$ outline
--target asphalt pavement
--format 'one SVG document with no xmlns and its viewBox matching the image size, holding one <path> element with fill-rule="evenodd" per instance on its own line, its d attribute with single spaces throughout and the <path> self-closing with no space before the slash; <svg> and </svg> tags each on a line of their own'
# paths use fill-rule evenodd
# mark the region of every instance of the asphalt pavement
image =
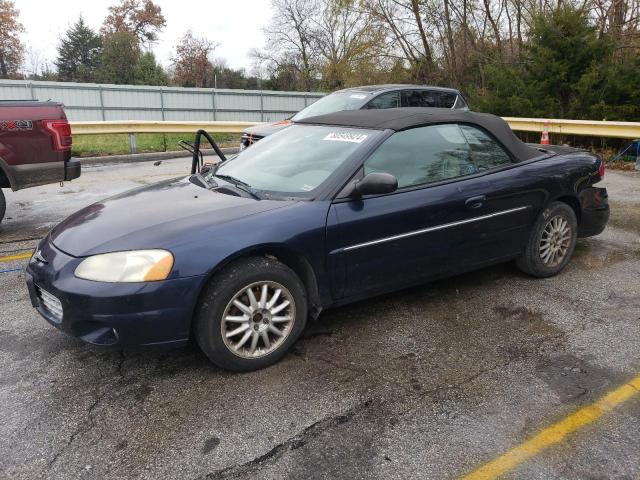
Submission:
<svg viewBox="0 0 640 480">
<path fill-rule="evenodd" d="M 8 217 L 0 226 L 0 478 L 201 479 L 364 478 L 397 479 L 501 478 L 518 479 L 640 479 L 640 173 L 606 172 L 613 217 L 603 235 L 579 241 L 573 260 L 561 275 L 543 280 L 527 277 L 509 263 L 324 312 L 280 364 L 249 374 L 229 374 L 211 365 L 195 346 L 174 349 L 116 350 L 89 346 L 50 327 L 31 307 L 23 278 L 24 256 L 51 227 L 77 209 L 123 190 L 189 173 L 188 158 L 152 163 L 87 166 L 78 181 L 7 193 Z"/>
</svg>

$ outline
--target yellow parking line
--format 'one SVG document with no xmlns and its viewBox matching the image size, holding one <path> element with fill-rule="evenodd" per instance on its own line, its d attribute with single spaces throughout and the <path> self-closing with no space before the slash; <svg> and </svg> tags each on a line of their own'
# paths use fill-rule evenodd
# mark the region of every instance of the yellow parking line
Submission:
<svg viewBox="0 0 640 480">
<path fill-rule="evenodd" d="M 634 396 L 640 394 L 640 375 L 629 382 L 610 392 L 602 397 L 594 403 L 580 409 L 540 432 L 533 437 L 463 477 L 462 480 L 483 480 L 496 479 L 515 468 L 522 463 L 546 449 L 562 441 L 568 435 L 596 421 L 604 414 L 612 410 Z"/>
<path fill-rule="evenodd" d="M 30 258 L 33 254 L 33 253 L 34 252 L 30 251 L 28 252 L 24 252 L 12 255 L 0 257 L 0 263 L 5 262 Z"/>
</svg>

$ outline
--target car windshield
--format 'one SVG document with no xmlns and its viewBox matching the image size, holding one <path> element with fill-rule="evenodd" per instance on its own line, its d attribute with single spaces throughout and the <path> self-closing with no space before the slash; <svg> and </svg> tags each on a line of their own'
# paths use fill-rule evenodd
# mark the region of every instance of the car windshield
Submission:
<svg viewBox="0 0 640 480">
<path fill-rule="evenodd" d="M 208 173 L 208 180 L 215 180 L 214 175 L 228 181 L 243 184 L 254 190 L 287 194 L 294 196 L 308 196 L 334 172 L 339 168 L 354 151 L 381 133 L 377 130 L 372 130 L 327 126 L 295 125 L 269 136 L 242 152 L 235 158 L 224 163 L 215 171 Z"/>
<path fill-rule="evenodd" d="M 320 99 L 311 105 L 302 110 L 292 117 L 292 121 L 299 121 L 303 119 L 344 110 L 352 110 L 359 109 L 368 95 L 366 92 L 356 91 L 348 91 L 344 92 L 337 92 L 326 96 Z"/>
</svg>

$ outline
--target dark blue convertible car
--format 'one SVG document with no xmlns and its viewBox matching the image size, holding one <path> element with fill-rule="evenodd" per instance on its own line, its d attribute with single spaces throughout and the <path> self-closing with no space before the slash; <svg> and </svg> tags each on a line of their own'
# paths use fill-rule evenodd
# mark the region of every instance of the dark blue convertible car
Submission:
<svg viewBox="0 0 640 480">
<path fill-rule="evenodd" d="M 182 344 L 192 337 L 215 364 L 239 372 L 263 367 L 280 359 L 299 337 L 308 318 L 316 318 L 323 309 L 492 264 L 514 260 L 523 271 L 540 278 L 560 273 L 571 257 L 577 238 L 602 232 L 609 217 L 606 189 L 594 187 L 604 176 L 604 163 L 594 154 L 562 147 L 533 148 L 519 141 L 502 119 L 489 115 L 452 110 L 415 108 L 368 111 L 346 111 L 304 120 L 269 137 L 208 172 L 140 188 L 86 207 L 55 227 L 39 245 L 25 273 L 33 305 L 46 320 L 58 328 L 91 343 L 102 345 Z"/>
</svg>

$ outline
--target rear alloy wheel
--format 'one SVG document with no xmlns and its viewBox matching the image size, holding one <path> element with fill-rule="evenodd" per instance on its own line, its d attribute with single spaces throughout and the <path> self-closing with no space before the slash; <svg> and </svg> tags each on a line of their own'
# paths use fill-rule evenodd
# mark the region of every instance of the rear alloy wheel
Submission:
<svg viewBox="0 0 640 480">
<path fill-rule="evenodd" d="M 516 262 L 521 270 L 531 275 L 542 278 L 552 276 L 558 273 L 566 266 L 574 250 L 577 238 L 577 220 L 573 209 L 567 204 L 560 202 L 553 202 L 539 216 L 533 228 L 523 255 Z"/>
<path fill-rule="evenodd" d="M 1 189 L 0 190 L 0 221 L 1 223 L 3 219 L 6 211 L 6 200 L 3 193 Z"/>
<path fill-rule="evenodd" d="M 547 267 L 554 267 L 562 263 L 566 256 L 571 245 L 571 234 L 567 219 L 560 215 L 556 215 L 548 221 L 542 233 L 539 250 L 542 261 Z"/>
<path fill-rule="evenodd" d="M 298 276 L 288 267 L 275 259 L 263 257 L 252 257 L 236 261 L 214 276 L 203 293 L 195 318 L 194 336 L 199 346 L 212 362 L 225 369 L 236 371 L 251 371 L 271 365 L 283 357 L 299 337 L 305 327 L 307 314 L 306 291 Z"/>
</svg>

